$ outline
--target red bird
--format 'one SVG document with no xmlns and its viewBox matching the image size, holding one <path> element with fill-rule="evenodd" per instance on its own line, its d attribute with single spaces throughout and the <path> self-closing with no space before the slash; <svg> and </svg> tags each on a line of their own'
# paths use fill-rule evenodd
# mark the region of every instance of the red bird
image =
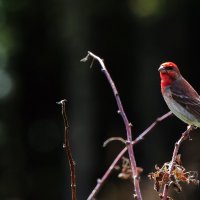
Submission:
<svg viewBox="0 0 200 200">
<path fill-rule="evenodd" d="M 165 101 L 169 108 L 172 112 L 175 115 L 184 122 L 189 125 L 192 125 L 196 127 L 200 127 L 200 97 L 198 94 L 188 82 L 184 79 L 179 70 L 176 64 L 172 62 L 166 62 L 162 64 L 161 65 L 158 70 L 160 72 L 161 84 L 161 91 Z"/>
</svg>

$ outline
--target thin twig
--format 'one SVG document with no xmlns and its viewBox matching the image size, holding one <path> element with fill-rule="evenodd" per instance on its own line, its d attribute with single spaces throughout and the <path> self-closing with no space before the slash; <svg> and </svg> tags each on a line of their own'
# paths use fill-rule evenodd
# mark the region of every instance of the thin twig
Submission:
<svg viewBox="0 0 200 200">
<path fill-rule="evenodd" d="M 132 173 L 132 178 L 134 186 L 135 193 L 134 195 L 138 200 L 142 200 L 142 199 L 139 182 L 139 178 L 137 172 L 137 167 L 133 149 L 131 144 L 132 142 L 132 133 L 131 128 L 132 126 L 127 117 L 124 111 L 119 94 L 115 85 L 109 73 L 104 64 L 103 60 L 91 52 L 88 51 L 88 55 L 86 56 L 84 60 L 87 60 L 89 57 L 90 56 L 95 59 L 100 63 L 102 70 L 104 73 L 113 91 L 116 102 L 119 110 L 118 111 L 122 118 L 126 129 L 127 137 L 127 146 L 130 162 Z M 83 62 L 83 59 L 82 60 Z"/>
<path fill-rule="evenodd" d="M 157 118 L 147 129 L 136 138 L 133 142 L 134 144 L 140 141 L 141 140 L 143 140 L 144 136 L 150 131 L 160 122 L 172 115 L 172 113 L 170 110 L 169 112 L 165 114 L 160 117 Z"/>
<path fill-rule="evenodd" d="M 121 158 L 127 150 L 127 147 L 125 147 L 117 156 L 113 162 L 105 173 L 102 178 L 97 180 L 97 184 L 94 189 L 93 189 L 91 193 L 87 199 L 88 200 L 94 200 L 95 198 L 95 197 L 100 190 L 107 179 L 110 175 L 112 171 L 115 167 Z"/>
<path fill-rule="evenodd" d="M 87 200 L 93 200 L 97 194 L 98 193 L 105 182 L 110 175 L 112 171 L 120 160 L 121 158 L 125 153 L 127 151 L 127 147 L 121 150 L 121 151 L 117 156 L 113 162 L 107 170 L 101 179 L 98 179 L 97 184 L 90 195 L 89 196 Z M 160 122 L 164 120 L 173 114 L 172 113 L 171 111 L 167 113 L 158 118 L 146 129 L 132 142 L 132 145 L 134 145 L 139 142 Z"/>
<path fill-rule="evenodd" d="M 75 163 L 73 159 L 71 150 L 69 142 L 69 136 L 68 132 L 69 126 L 67 118 L 65 106 L 66 100 L 64 99 L 57 103 L 62 105 L 62 113 L 64 124 L 64 142 L 63 147 L 67 156 L 69 163 L 70 168 L 71 182 L 71 186 L 72 200 L 76 200 L 76 180 L 75 167 Z"/>
<path fill-rule="evenodd" d="M 118 137 L 110 137 L 112 138 L 108 138 L 103 144 L 103 147 L 106 147 L 110 142 L 115 141 L 119 141 L 125 144 L 126 144 L 126 140 L 122 139 L 124 138 Z"/>
<path fill-rule="evenodd" d="M 176 161 L 179 149 L 182 142 L 188 138 L 191 131 L 195 129 L 194 128 L 193 126 L 189 126 L 189 127 L 186 131 L 182 133 L 182 135 L 179 140 L 175 143 L 175 145 L 173 153 L 172 160 L 170 161 L 169 170 L 169 179 L 172 174 L 173 169 Z M 163 200 L 167 200 L 168 196 L 169 185 L 167 184 L 165 184 L 164 187 L 162 197 Z"/>
</svg>

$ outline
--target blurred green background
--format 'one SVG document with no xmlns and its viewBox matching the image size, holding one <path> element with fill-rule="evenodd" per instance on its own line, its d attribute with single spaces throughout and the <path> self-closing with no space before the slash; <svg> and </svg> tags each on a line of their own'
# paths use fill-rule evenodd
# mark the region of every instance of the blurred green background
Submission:
<svg viewBox="0 0 200 200">
<path fill-rule="evenodd" d="M 103 149 L 102 144 L 108 138 L 113 136 L 126 137 L 125 129 L 121 119 L 117 113 L 117 107 L 111 89 L 102 73 L 98 64 L 94 64 L 92 69 L 89 68 L 90 63 L 80 63 L 80 59 L 87 55 L 87 49 L 102 57 L 117 86 L 127 115 L 133 126 L 133 134 L 134 138 L 159 116 L 169 111 L 160 93 L 160 81 L 157 69 L 162 62 L 173 61 L 178 64 L 183 76 L 200 92 L 199 65 L 198 61 L 200 40 L 199 22 L 200 18 L 200 1 L 178 0 L 125 0 L 121 1 L 107 0 L 96 1 L 88 0 L 0 0 L 0 200 L 59 200 L 70 199 L 70 182 L 68 162 L 62 148 L 63 136 L 63 124 L 60 107 L 55 103 L 64 98 L 68 99 L 67 110 L 70 126 L 70 140 L 77 170 L 77 191 L 78 199 L 86 199 L 95 185 L 97 178 L 101 177 L 123 146 L 120 142 L 113 142 Z M 161 165 L 171 159 L 174 143 L 187 126 L 173 116 L 159 125 L 141 142 L 135 146 L 137 164 L 144 169 L 141 179 L 141 186 L 144 199 L 152 200 L 159 199 L 158 195 L 153 189 L 153 182 L 147 179 L 147 175 L 154 170 L 155 164 Z M 116 170 L 108 180 L 97 197 L 101 200 L 114 200 L 131 199 L 132 191 L 132 186 L 129 181 L 118 180 Z M 200 171 L 200 159 L 199 150 L 200 134 L 191 135 L 193 140 L 184 142 L 181 149 L 183 163 L 187 170 Z M 183 184 L 183 192 L 179 194 L 173 192 L 172 196 L 179 200 L 190 199 L 199 199 L 200 191 L 198 186 Z"/>
</svg>

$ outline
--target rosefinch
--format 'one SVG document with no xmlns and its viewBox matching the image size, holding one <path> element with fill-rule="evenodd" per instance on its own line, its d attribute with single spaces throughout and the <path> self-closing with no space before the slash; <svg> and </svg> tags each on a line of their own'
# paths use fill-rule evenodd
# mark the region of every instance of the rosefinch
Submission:
<svg viewBox="0 0 200 200">
<path fill-rule="evenodd" d="M 188 82 L 184 79 L 179 70 L 177 66 L 177 65 L 172 62 L 166 62 L 162 64 L 161 65 L 158 70 L 160 72 L 161 84 L 161 91 L 165 101 L 169 108 L 172 112 L 175 115 L 184 122 L 189 125 L 192 125 L 196 127 L 200 127 L 200 97 L 198 94 Z"/>
</svg>

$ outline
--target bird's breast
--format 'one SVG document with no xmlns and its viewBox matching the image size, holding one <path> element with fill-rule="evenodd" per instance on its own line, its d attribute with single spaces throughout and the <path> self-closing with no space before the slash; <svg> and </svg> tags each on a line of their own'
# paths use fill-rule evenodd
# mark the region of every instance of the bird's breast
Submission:
<svg viewBox="0 0 200 200">
<path fill-rule="evenodd" d="M 172 93 L 170 87 L 167 87 L 163 93 L 162 92 L 165 101 L 170 110 L 174 113 L 173 114 L 186 123 L 190 125 L 194 125 L 195 126 L 200 127 L 200 125 L 195 116 L 188 112 L 187 109 L 180 104 L 176 101 L 173 98 Z"/>
</svg>

